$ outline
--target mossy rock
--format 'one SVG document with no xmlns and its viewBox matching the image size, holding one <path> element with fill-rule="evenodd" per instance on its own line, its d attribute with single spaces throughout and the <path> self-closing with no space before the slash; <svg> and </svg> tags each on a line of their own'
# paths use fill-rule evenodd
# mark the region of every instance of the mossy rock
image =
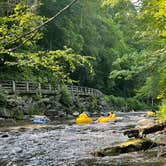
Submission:
<svg viewBox="0 0 166 166">
<path fill-rule="evenodd" d="M 16 109 L 15 111 L 14 109 L 13 117 L 14 119 L 21 120 L 24 118 L 24 114 L 22 110 L 18 109 Z"/>
<path fill-rule="evenodd" d="M 93 152 L 92 154 L 95 156 L 100 157 L 109 156 L 120 155 L 118 154 L 133 152 L 143 150 L 157 146 L 158 145 L 149 139 L 141 139 L 137 138 L 135 139 L 130 139 L 127 141 L 123 142 L 123 143 L 116 146 L 110 147 L 108 147 L 104 149 L 97 151 Z"/>
</svg>

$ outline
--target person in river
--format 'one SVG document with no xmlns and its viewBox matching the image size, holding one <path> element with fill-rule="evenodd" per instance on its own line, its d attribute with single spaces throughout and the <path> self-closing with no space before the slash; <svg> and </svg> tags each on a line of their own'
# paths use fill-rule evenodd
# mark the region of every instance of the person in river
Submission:
<svg viewBox="0 0 166 166">
<path fill-rule="evenodd" d="M 152 110 L 147 112 L 147 116 L 151 117 L 156 116 L 157 113 L 156 112 L 153 108 Z"/>
<path fill-rule="evenodd" d="M 98 118 L 98 122 L 101 123 L 109 123 L 111 121 L 115 121 L 116 120 L 116 116 L 113 112 L 109 112 L 107 116 L 108 117 L 104 117 L 102 116 Z"/>
<path fill-rule="evenodd" d="M 113 112 L 109 112 L 108 115 L 109 116 L 111 117 L 113 114 Z"/>
<path fill-rule="evenodd" d="M 155 115 L 156 113 L 156 112 L 153 108 L 152 111 Z"/>
<path fill-rule="evenodd" d="M 87 115 L 89 114 L 84 112 L 80 114 L 76 119 L 76 123 L 79 124 L 88 124 L 94 122 L 92 121 L 94 120 Z"/>
</svg>

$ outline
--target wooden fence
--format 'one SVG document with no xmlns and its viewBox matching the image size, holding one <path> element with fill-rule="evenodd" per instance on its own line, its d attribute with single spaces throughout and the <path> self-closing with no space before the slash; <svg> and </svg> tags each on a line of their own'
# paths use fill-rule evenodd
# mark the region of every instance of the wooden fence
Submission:
<svg viewBox="0 0 166 166">
<path fill-rule="evenodd" d="M 59 90 L 63 87 L 59 85 L 55 85 L 47 83 L 30 82 L 18 81 L 1 81 L 0 79 L 0 89 L 4 89 L 5 90 L 9 93 L 29 94 L 41 93 L 42 94 L 52 95 L 56 94 L 57 90 Z M 100 91 L 96 89 L 85 87 L 78 86 L 74 86 L 66 85 L 70 93 L 75 94 L 73 95 L 78 95 L 95 96 L 99 97 L 103 96 L 103 93 Z"/>
</svg>

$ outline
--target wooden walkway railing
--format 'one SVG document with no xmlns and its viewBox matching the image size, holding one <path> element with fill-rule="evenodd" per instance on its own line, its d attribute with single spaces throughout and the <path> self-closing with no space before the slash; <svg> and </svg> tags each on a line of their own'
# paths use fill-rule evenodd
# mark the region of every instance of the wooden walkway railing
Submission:
<svg viewBox="0 0 166 166">
<path fill-rule="evenodd" d="M 38 93 L 52 95 L 56 94 L 57 90 L 61 89 L 61 86 L 59 85 L 55 85 L 47 83 L 28 82 L 20 81 L 1 81 L 0 79 L 0 89 L 4 89 L 5 90 L 9 93 L 16 93 L 33 94 Z M 103 96 L 103 93 L 100 91 L 96 89 L 85 87 L 76 86 L 72 86 L 66 85 L 70 93 L 74 93 L 72 94 L 77 95 L 96 96 L 99 97 Z"/>
</svg>

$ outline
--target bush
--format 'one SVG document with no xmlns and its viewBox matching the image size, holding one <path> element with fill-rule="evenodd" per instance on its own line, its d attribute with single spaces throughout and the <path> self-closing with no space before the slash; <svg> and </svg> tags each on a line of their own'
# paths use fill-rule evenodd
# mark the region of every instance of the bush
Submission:
<svg viewBox="0 0 166 166">
<path fill-rule="evenodd" d="M 121 97 L 116 97 L 112 95 L 106 97 L 107 102 L 110 102 L 112 107 L 117 110 L 121 110 L 123 106 L 124 108 L 126 104 L 126 103 L 125 99 Z"/>
<path fill-rule="evenodd" d="M 43 115 L 45 114 L 41 111 L 40 110 L 38 106 L 36 104 L 35 107 L 34 105 L 30 111 L 30 115 Z"/>
<path fill-rule="evenodd" d="M 166 100 L 164 100 L 163 99 L 162 104 L 160 107 L 160 111 L 158 115 L 159 120 L 164 120 L 165 122 L 166 118 Z"/>
<path fill-rule="evenodd" d="M 141 102 L 138 100 L 134 98 L 127 98 L 126 101 L 128 106 L 130 110 L 134 109 L 135 110 L 142 110 L 146 108 L 148 108 L 148 107 L 145 103 Z"/>
<path fill-rule="evenodd" d="M 68 86 L 62 86 L 62 88 L 60 90 L 60 102 L 65 105 L 67 106 L 71 105 L 73 100 L 72 101 L 72 96 L 67 87 Z"/>
<path fill-rule="evenodd" d="M 8 94 L 5 90 L 0 89 L 0 106 L 5 106 L 6 104 L 6 102 Z"/>
<path fill-rule="evenodd" d="M 24 116 L 24 114 L 22 110 L 15 110 L 14 113 L 13 117 L 18 120 L 22 120 Z"/>
<path fill-rule="evenodd" d="M 127 99 L 120 97 L 116 97 L 112 95 L 111 96 L 107 96 L 106 98 L 107 102 L 110 102 L 112 107 L 114 108 L 112 109 L 121 110 L 129 111 L 134 109 L 135 110 L 139 110 L 143 109 L 148 108 L 148 105 L 143 102 L 141 102 L 138 100 L 134 98 L 127 98 Z"/>
</svg>

